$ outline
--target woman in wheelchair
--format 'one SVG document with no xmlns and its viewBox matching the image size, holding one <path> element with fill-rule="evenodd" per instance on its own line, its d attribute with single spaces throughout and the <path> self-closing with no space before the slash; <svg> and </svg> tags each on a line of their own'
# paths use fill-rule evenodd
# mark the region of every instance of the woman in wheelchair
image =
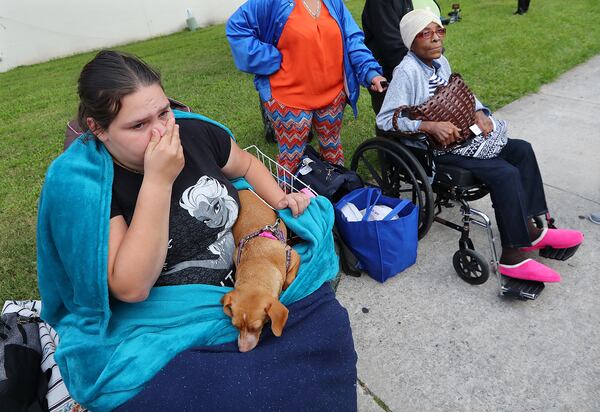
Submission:
<svg viewBox="0 0 600 412">
<path fill-rule="evenodd" d="M 398 130 L 405 133 L 424 133 L 441 146 L 453 146 L 451 150 L 434 149 L 435 163 L 453 165 L 469 170 L 489 188 L 503 247 L 498 269 L 503 275 L 521 279 L 545 282 L 560 282 L 560 275 L 550 268 L 528 257 L 527 252 L 544 249 L 564 249 L 571 256 L 584 238 L 579 231 L 551 228 L 539 228 L 534 222 L 534 218 L 548 212 L 541 176 L 532 146 L 526 141 L 506 137 L 506 126 L 504 122 L 493 117 L 488 109 L 475 98 L 475 123 L 482 133 L 457 146 L 452 145 L 460 139 L 461 130 L 449 121 L 423 121 L 410 119 L 405 112 L 396 109 L 406 106 L 415 106 L 423 103 L 431 97 L 439 86 L 447 85 L 451 74 L 450 65 L 442 53 L 446 31 L 439 18 L 428 10 L 421 9 L 408 12 L 400 22 L 401 38 L 410 52 L 395 69 L 382 108 L 377 117 L 377 126 L 384 130 Z"/>
<path fill-rule="evenodd" d="M 237 146 L 227 128 L 197 114 L 172 111 L 157 72 L 136 57 L 115 51 L 101 51 L 83 68 L 79 80 L 79 121 L 86 131 L 49 167 L 40 200 L 38 218 L 38 260 L 39 288 L 44 304 L 43 319 L 57 329 L 61 340 L 55 357 L 72 398 L 93 410 L 110 410 L 122 405 L 125 410 L 226 410 L 271 408 L 285 410 L 299 407 L 356 410 L 356 358 L 347 314 L 322 278 L 305 276 L 287 289 L 300 291 L 288 302 L 289 316 L 283 337 L 276 339 L 266 332 L 253 352 L 239 353 L 235 340 L 236 334 L 219 301 L 233 284 L 234 243 L 231 229 L 238 215 L 239 199 L 233 178 L 244 177 L 258 195 L 275 209 L 291 208 L 291 214 L 283 213 L 280 218 L 302 224 L 325 221 L 333 223 L 331 207 L 314 198 L 308 213 L 303 213 L 311 200 L 302 193 L 284 193 L 263 163 Z M 312 251 L 325 261 L 329 250 L 334 260 L 333 237 L 330 242 Z M 328 236 L 316 229 L 314 244 Z M 313 271 L 336 273 L 315 263 Z"/>
</svg>

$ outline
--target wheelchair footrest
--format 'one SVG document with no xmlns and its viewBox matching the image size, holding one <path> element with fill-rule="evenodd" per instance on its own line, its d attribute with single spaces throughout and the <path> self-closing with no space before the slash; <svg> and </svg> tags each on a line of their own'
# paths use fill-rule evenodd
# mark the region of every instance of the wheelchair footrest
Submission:
<svg viewBox="0 0 600 412">
<path fill-rule="evenodd" d="M 501 274 L 501 283 L 502 281 L 501 291 L 502 295 L 512 297 L 523 300 L 533 300 L 537 298 L 543 290 L 546 285 L 542 282 L 518 279 L 507 277 Z"/>
<path fill-rule="evenodd" d="M 542 257 L 552 259 L 561 260 L 563 261 L 568 259 L 573 256 L 578 249 L 580 245 L 569 248 L 557 249 L 551 247 L 547 247 L 539 250 L 539 255 Z"/>
</svg>

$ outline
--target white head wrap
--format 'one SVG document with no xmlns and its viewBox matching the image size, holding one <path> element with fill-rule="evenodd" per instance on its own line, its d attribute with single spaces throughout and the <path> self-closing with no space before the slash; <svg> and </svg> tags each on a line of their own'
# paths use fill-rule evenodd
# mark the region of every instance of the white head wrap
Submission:
<svg viewBox="0 0 600 412">
<path fill-rule="evenodd" d="M 412 44 L 417 34 L 427 27 L 432 22 L 437 24 L 441 27 L 443 27 L 440 18 L 429 9 L 415 9 L 404 15 L 400 22 L 400 30 L 402 39 L 406 47 L 410 50 Z"/>
</svg>

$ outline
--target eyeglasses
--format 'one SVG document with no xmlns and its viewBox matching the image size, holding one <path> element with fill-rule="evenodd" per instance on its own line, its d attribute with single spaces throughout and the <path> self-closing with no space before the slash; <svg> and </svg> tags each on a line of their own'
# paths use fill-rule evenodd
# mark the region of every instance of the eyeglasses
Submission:
<svg viewBox="0 0 600 412">
<path fill-rule="evenodd" d="M 435 33 L 441 38 L 445 37 L 446 32 L 446 28 L 442 27 L 439 27 L 435 30 L 430 30 L 428 29 L 421 32 L 417 34 L 417 37 L 427 40 L 432 38 L 433 34 Z"/>
</svg>

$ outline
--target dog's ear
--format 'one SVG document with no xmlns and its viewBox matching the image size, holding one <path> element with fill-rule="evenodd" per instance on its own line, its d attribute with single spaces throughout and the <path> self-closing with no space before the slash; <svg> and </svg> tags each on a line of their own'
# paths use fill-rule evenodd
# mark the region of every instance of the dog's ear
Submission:
<svg viewBox="0 0 600 412">
<path fill-rule="evenodd" d="M 273 300 L 265 310 L 271 321 L 271 327 L 272 331 L 275 336 L 280 337 L 288 318 L 288 310 L 279 300 L 274 298 Z"/>
<path fill-rule="evenodd" d="M 225 294 L 221 300 L 221 302 L 223 305 L 223 310 L 226 315 L 230 317 L 233 317 L 233 315 L 231 307 L 233 303 L 233 299 L 235 294 L 235 291 L 228 292 L 230 293 Z"/>
<path fill-rule="evenodd" d="M 300 257 L 298 253 L 294 249 L 287 245 L 291 250 L 290 259 L 290 263 L 286 273 L 286 278 L 282 289 L 285 290 L 293 282 L 297 275 L 299 269 L 300 263 Z"/>
</svg>

